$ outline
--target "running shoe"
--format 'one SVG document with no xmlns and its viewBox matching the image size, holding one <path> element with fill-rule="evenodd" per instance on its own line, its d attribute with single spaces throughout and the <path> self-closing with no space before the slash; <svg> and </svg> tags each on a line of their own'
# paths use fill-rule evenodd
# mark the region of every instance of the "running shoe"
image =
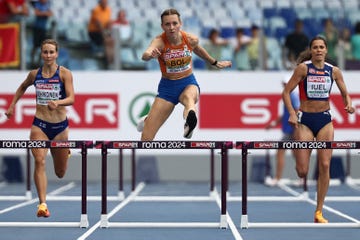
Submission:
<svg viewBox="0 0 360 240">
<path fill-rule="evenodd" d="M 140 118 L 138 123 L 137 124 L 137 130 L 138 132 L 142 132 L 143 130 L 145 121 L 147 117 L 147 115 L 144 115 L 144 116 Z"/>
<path fill-rule="evenodd" d="M 277 179 L 269 177 L 266 177 L 264 181 L 264 183 L 266 186 L 273 187 L 277 186 L 279 182 L 278 181 Z"/>
<path fill-rule="evenodd" d="M 323 217 L 322 212 L 318 210 L 318 211 L 315 212 L 314 221 L 316 223 L 328 223 L 328 220 Z"/>
<path fill-rule="evenodd" d="M 193 131 L 195 128 L 197 124 L 197 119 L 195 111 L 191 110 L 190 110 L 186 119 L 186 121 L 184 127 L 184 138 L 186 138 L 190 139 L 192 136 Z"/>
<path fill-rule="evenodd" d="M 42 203 L 38 205 L 37 216 L 38 217 L 46 217 L 44 218 L 50 217 L 50 213 L 47 207 L 47 204 L 46 203 Z"/>
</svg>

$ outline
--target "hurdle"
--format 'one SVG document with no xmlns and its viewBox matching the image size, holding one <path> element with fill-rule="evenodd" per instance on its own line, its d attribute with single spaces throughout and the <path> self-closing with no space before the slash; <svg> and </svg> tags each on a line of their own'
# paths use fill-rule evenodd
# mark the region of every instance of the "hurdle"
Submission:
<svg viewBox="0 0 360 240">
<path fill-rule="evenodd" d="M 209 141 L 95 141 L 95 148 L 101 149 L 101 161 L 102 159 L 101 170 L 102 178 L 101 182 L 102 192 L 100 228 L 117 227 L 208 227 L 214 227 L 227 228 L 228 226 L 226 205 L 227 201 L 226 197 L 228 188 L 228 156 L 227 151 L 233 147 L 233 142 Z M 110 222 L 107 212 L 107 157 L 108 149 L 131 149 L 133 154 L 131 158 L 132 162 L 131 167 L 132 168 L 131 173 L 132 195 L 123 201 L 129 201 L 129 199 L 136 201 L 171 201 L 175 199 L 182 201 L 203 201 L 216 200 L 216 198 L 210 197 L 196 199 L 194 198 L 188 199 L 185 197 L 180 198 L 176 197 L 141 197 L 134 194 L 136 190 L 135 186 L 136 182 L 135 163 L 135 149 L 177 149 L 221 149 L 221 201 L 220 222 L 154 222 L 150 223 L 140 222 Z M 212 181 L 209 188 L 214 188 L 214 184 Z M 214 166 L 211 166 L 211 171 L 213 171 Z M 211 155 L 213 159 L 213 151 Z"/>
<path fill-rule="evenodd" d="M 62 148 L 81 149 L 81 154 L 82 158 L 81 163 L 82 173 L 81 196 L 81 213 L 79 222 L 0 222 L 0 227 L 74 227 L 87 228 L 89 225 L 87 213 L 87 148 L 93 148 L 93 141 L 76 141 L 71 140 L 67 141 L 55 141 L 33 140 L 0 140 L 0 148 L 17 149 L 22 148 L 26 149 L 37 148 Z M 30 191 L 30 177 L 28 175 L 27 185 L 27 190 Z M 29 200 L 27 201 L 31 204 L 36 202 L 36 199 Z M 28 167 L 27 174 L 30 175 L 30 171 Z M 29 156 L 28 159 L 29 162 Z"/>
<path fill-rule="evenodd" d="M 248 217 L 247 205 L 248 199 L 247 184 L 248 186 L 247 173 L 247 158 L 249 149 L 321 149 L 360 149 L 360 142 L 352 141 L 249 141 L 247 142 L 235 142 L 235 149 L 241 149 L 242 161 L 241 159 L 242 171 L 242 195 L 241 199 L 242 205 L 242 213 L 241 217 L 240 228 L 246 229 L 251 227 L 266 228 L 306 228 L 360 228 L 360 221 L 344 214 L 341 215 L 351 222 L 341 222 L 322 224 L 315 223 L 297 222 L 290 223 L 288 222 L 249 222 Z M 307 198 L 300 198 L 298 199 L 314 203 L 314 202 Z M 335 212 L 336 211 L 324 206 L 328 210 Z"/>
</svg>

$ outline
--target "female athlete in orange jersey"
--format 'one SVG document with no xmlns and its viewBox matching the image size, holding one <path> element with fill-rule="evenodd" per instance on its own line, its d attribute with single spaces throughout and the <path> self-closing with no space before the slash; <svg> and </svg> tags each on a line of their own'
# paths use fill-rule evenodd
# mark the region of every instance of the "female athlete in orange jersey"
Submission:
<svg viewBox="0 0 360 240">
<path fill-rule="evenodd" d="M 219 61 L 210 56 L 204 48 L 200 46 L 198 37 L 181 30 L 182 24 L 179 12 L 175 9 L 167 9 L 161 15 L 161 26 L 164 32 L 153 39 L 148 47 L 142 55 L 142 60 L 147 61 L 153 59 L 158 59 L 162 75 L 158 88 L 158 94 L 150 110 L 148 115 L 142 118 L 138 125 L 138 130 L 142 132 L 141 140 L 145 141 L 149 141 L 153 140 L 157 132 L 170 115 L 176 105 L 180 102 L 184 107 L 183 116 L 186 120 L 184 128 L 184 138 L 191 138 L 193 131 L 197 124 L 196 109 L 196 102 L 198 101 L 200 89 L 198 84 L 193 74 L 192 59 L 192 53 L 194 53 L 217 68 L 220 69 L 231 67 L 231 61 Z"/>
</svg>

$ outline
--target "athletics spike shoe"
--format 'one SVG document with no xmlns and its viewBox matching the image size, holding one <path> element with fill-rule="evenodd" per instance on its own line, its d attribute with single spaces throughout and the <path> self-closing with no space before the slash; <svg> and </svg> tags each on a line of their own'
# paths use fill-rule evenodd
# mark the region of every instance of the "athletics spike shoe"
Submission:
<svg viewBox="0 0 360 240">
<path fill-rule="evenodd" d="M 190 139 L 192 136 L 193 131 L 197 124 L 197 118 L 195 112 L 196 111 L 190 110 L 186 119 L 186 121 L 184 127 L 184 138 L 186 138 Z"/>
<path fill-rule="evenodd" d="M 145 121 L 147 117 L 147 115 L 145 115 L 140 118 L 138 123 L 137 124 L 137 130 L 138 132 L 142 132 L 143 130 Z"/>
<path fill-rule="evenodd" d="M 324 218 L 321 211 L 317 211 L 315 212 L 314 221 L 316 223 L 328 223 L 328 220 Z"/>
<path fill-rule="evenodd" d="M 50 213 L 47 207 L 47 204 L 46 203 L 42 203 L 38 205 L 37 216 L 38 217 L 46 217 L 44 218 L 50 217 Z"/>
</svg>

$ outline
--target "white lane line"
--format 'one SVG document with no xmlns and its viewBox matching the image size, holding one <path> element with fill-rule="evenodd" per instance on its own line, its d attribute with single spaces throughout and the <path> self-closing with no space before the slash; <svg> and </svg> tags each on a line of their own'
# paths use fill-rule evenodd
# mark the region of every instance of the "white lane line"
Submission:
<svg viewBox="0 0 360 240">
<path fill-rule="evenodd" d="M 360 223 L 360 221 L 359 220 L 352 217 L 339 211 L 324 204 L 323 208 L 339 216 L 354 222 L 356 223 Z M 281 189 L 282 189 L 289 193 L 293 195 L 297 195 L 300 194 L 289 187 L 288 186 L 280 185 Z M 317 205 L 316 201 L 309 198 L 310 197 L 305 197 L 304 200 L 310 203 L 315 206 Z"/>
<path fill-rule="evenodd" d="M 226 215 L 227 221 L 234 237 L 237 240 L 243 240 L 243 239 L 240 234 L 235 225 L 228 212 L 227 210 Z M 220 196 L 218 192 L 215 187 L 214 195 L 217 203 L 220 209 L 221 209 L 221 203 Z"/>
<path fill-rule="evenodd" d="M 107 215 L 108 220 L 110 218 L 116 213 L 124 207 L 131 201 L 142 191 L 145 186 L 145 183 L 141 182 L 142 183 L 139 183 L 133 192 L 127 197 L 118 205 L 108 214 Z M 83 240 L 85 239 L 93 233 L 96 229 L 100 227 L 102 221 L 100 220 L 91 227 L 91 228 L 78 238 L 76 239 L 79 240 Z"/>
<path fill-rule="evenodd" d="M 25 202 L 14 205 L 10 207 L 6 208 L 2 210 L 0 210 L 0 214 L 2 214 L 19 208 L 36 203 L 38 200 L 38 198 L 34 198 Z M 75 186 L 74 182 L 72 182 L 68 184 L 57 189 L 56 189 L 48 194 L 49 195 L 53 196 L 69 189 Z"/>
</svg>

